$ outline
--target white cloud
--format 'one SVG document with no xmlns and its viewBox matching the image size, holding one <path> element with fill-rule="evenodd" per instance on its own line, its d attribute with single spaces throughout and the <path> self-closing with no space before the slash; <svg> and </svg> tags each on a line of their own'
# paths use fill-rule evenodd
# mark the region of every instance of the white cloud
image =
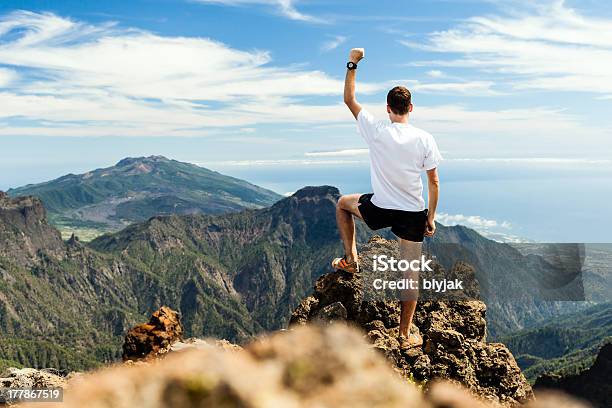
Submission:
<svg viewBox="0 0 612 408">
<path fill-rule="evenodd" d="M 506 158 L 500 157 L 498 158 L 452 158 L 446 159 L 447 161 L 468 162 L 508 163 L 516 163 L 539 164 L 573 164 L 577 165 L 600 164 L 607 165 L 612 164 L 612 160 L 608 159 L 571 158 L 557 157 L 527 157 L 523 158 L 511 157 Z"/>
<path fill-rule="evenodd" d="M 347 37 L 339 35 L 325 42 L 321 45 L 321 50 L 325 52 L 331 51 L 337 48 L 341 45 L 345 43 L 347 41 Z"/>
<path fill-rule="evenodd" d="M 10 65 L 14 69 L 0 71 L 0 120 L 8 125 L 0 128 L 0 135 L 97 136 L 199 136 L 230 127 L 251 129 L 257 124 L 285 124 L 297 129 L 303 126 L 320 131 L 336 126 L 352 127 L 352 116 L 340 101 L 344 82 L 319 71 L 305 69 L 299 66 L 274 66 L 270 54 L 261 50 L 242 51 L 208 38 L 162 36 L 141 30 L 125 29 L 112 24 L 91 25 L 47 13 L 15 12 L 0 18 L 0 64 Z M 502 110 L 474 110 L 458 105 L 423 106 L 416 104 L 411 120 L 435 134 L 512 135 L 522 134 L 545 135 L 586 135 L 594 131 L 564 111 L 542 107 Z M 422 92 L 491 92 L 491 83 L 484 81 L 435 84 L 408 82 L 409 86 Z M 389 83 L 357 83 L 358 97 L 388 89 Z M 381 103 L 366 106 L 381 119 L 387 118 L 384 101 L 381 97 Z M 312 97 L 332 97 L 339 102 L 312 104 Z"/>
<path fill-rule="evenodd" d="M 525 135 L 531 135 L 535 137 L 549 136 L 557 138 L 581 133 L 584 137 L 606 135 L 601 129 L 593 128 L 583 122 L 579 117 L 569 114 L 565 110 L 543 107 L 523 108 L 525 109 L 481 110 L 470 109 L 461 105 L 449 105 L 423 106 L 416 103 L 410 119 L 415 125 L 423 128 L 435 135 L 444 135 L 455 136 L 459 134 L 482 135 L 487 135 L 494 139 L 501 137 L 515 137 Z M 365 104 L 367 109 L 380 119 L 387 118 L 386 107 L 382 103 L 378 105 Z M 465 146 L 465 138 L 457 141 Z"/>
<path fill-rule="evenodd" d="M 323 160 L 311 159 L 263 159 L 259 160 L 238 160 L 220 161 L 198 162 L 191 162 L 194 164 L 207 167 L 224 166 L 238 166 L 242 167 L 265 166 L 322 166 L 335 165 L 358 164 L 365 163 L 361 160 L 345 160 L 341 159 L 331 160 L 321 159 Z"/>
<path fill-rule="evenodd" d="M 355 149 L 345 149 L 332 151 L 328 151 L 310 152 L 305 153 L 305 156 L 314 157 L 344 157 L 363 156 L 367 156 L 369 153 L 369 149 L 357 148 Z"/>
<path fill-rule="evenodd" d="M 0 70 L 0 106 L 0 120 L 8 118 L 23 118 L 35 124 L 0 129 L 0 134 L 11 135 L 200 135 L 215 127 L 244 126 L 260 123 L 322 123 L 330 118 L 326 106 L 305 106 L 299 98 L 314 96 L 341 96 L 344 83 L 317 70 L 305 70 L 296 66 L 273 67 L 270 54 L 264 51 L 241 51 L 207 38 L 191 37 L 165 37 L 139 30 L 121 29 L 112 24 L 90 25 L 47 13 L 15 12 L 0 18 L 0 63 L 15 67 L 23 77 L 18 86 L 8 87 L 15 78 L 11 70 Z M 380 90 L 380 85 L 360 83 L 360 91 L 366 93 Z"/>
<path fill-rule="evenodd" d="M 474 229 L 482 235 L 490 239 L 501 242 L 512 242 L 516 243 L 521 242 L 528 242 L 530 241 L 507 232 L 512 229 L 511 223 L 504 221 L 500 221 L 489 219 L 476 215 L 451 214 L 443 213 L 438 213 L 436 216 L 436 220 L 442 224 L 448 226 L 462 225 Z"/>
<path fill-rule="evenodd" d="M 471 215 L 455 214 L 453 215 L 445 213 L 440 213 L 436 215 L 437 221 L 445 225 L 462 225 L 477 229 L 488 229 L 496 227 L 509 228 L 512 226 L 506 221 L 500 223 L 496 220 L 488 219 L 475 215 Z"/>
<path fill-rule="evenodd" d="M 500 93 L 493 90 L 494 82 L 490 81 L 476 81 L 454 82 L 424 83 L 416 81 L 411 81 L 412 84 L 408 84 L 411 91 L 417 91 L 423 93 L 439 93 L 473 95 L 473 96 L 480 95 L 497 95 Z"/>
<path fill-rule="evenodd" d="M 513 227 L 509 222 L 505 221 L 500 222 L 482 217 L 478 215 L 449 214 L 443 213 L 438 213 L 436 216 L 436 220 L 445 225 L 463 225 L 479 231 L 488 230 L 492 228 L 498 228 L 509 229 Z"/>
<path fill-rule="evenodd" d="M 426 76 L 427 75 L 433 78 L 439 78 L 444 77 L 444 73 L 442 71 L 438 70 L 430 70 L 426 72 Z"/>
<path fill-rule="evenodd" d="M 18 76 L 16 72 L 13 70 L 8 69 L 4 68 L 0 68 L 0 88 L 6 87 L 10 85 L 12 82 L 16 80 Z"/>
<path fill-rule="evenodd" d="M 323 20 L 307 14 L 302 13 L 296 9 L 294 0 L 194 0 L 195 2 L 202 3 L 217 4 L 231 6 L 260 5 L 273 7 L 278 13 L 292 20 L 311 22 L 323 22 Z"/>
<path fill-rule="evenodd" d="M 451 67 L 468 67 L 479 71 L 481 75 L 501 74 L 518 89 L 528 89 L 601 93 L 610 94 L 612 88 L 612 42 L 612 18 L 587 17 L 567 7 L 562 0 L 545 5 L 521 13 L 516 11 L 508 16 L 475 17 L 452 29 L 431 33 L 426 42 L 402 41 L 405 45 L 430 51 L 463 55 L 458 59 L 417 62 L 418 65 L 435 65 Z"/>
</svg>

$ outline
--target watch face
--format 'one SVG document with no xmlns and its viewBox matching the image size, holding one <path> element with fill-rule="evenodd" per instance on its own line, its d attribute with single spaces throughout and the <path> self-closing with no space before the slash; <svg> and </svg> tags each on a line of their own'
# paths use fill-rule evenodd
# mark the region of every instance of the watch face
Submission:
<svg viewBox="0 0 612 408">
<path fill-rule="evenodd" d="M 357 64 L 353 62 L 348 62 L 347 64 L 347 68 L 350 69 L 355 69 L 357 68 Z"/>
</svg>

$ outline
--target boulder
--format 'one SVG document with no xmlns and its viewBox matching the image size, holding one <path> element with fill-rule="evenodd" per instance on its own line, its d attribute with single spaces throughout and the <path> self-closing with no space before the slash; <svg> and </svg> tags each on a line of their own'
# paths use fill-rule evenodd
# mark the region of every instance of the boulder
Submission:
<svg viewBox="0 0 612 408">
<path fill-rule="evenodd" d="M 506 405 L 526 402 L 533 398 L 532 390 L 507 347 L 499 343 L 486 343 L 485 303 L 475 300 L 445 301 L 426 300 L 418 303 L 412 330 L 420 332 L 424 340 L 424 346 L 401 351 L 397 338 L 399 334 L 399 301 L 364 298 L 363 278 L 339 271 L 321 276 L 315 283 L 313 294 L 305 299 L 293 312 L 290 322 L 292 327 L 321 321 L 321 315 L 330 316 L 330 311 L 346 311 L 346 321 L 360 328 L 373 347 L 390 360 L 398 373 L 407 379 L 414 379 L 426 385 L 434 379 L 448 379 L 458 382 L 483 398 Z M 398 258 L 398 244 L 375 236 L 360 252 L 360 264 L 365 268 L 374 255 L 384 254 Z M 468 264 L 458 263 L 455 270 L 446 276 L 458 276 L 471 272 Z M 344 313 L 333 312 L 334 320 L 342 320 Z M 435 265 L 434 270 L 440 270 L 441 265 Z"/>
<path fill-rule="evenodd" d="M 52 369 L 44 369 L 40 370 L 32 368 L 9 368 L 5 374 L 0 379 L 0 388 L 64 388 L 67 380 L 65 374 Z"/>
<path fill-rule="evenodd" d="M 122 357 L 124 361 L 133 361 L 144 360 L 157 357 L 170 351 L 172 345 L 178 341 L 182 340 L 183 332 L 183 328 L 180 321 L 180 314 L 166 306 L 162 306 L 160 309 L 153 313 L 148 323 L 138 325 L 129 330 L 125 338 Z"/>
</svg>

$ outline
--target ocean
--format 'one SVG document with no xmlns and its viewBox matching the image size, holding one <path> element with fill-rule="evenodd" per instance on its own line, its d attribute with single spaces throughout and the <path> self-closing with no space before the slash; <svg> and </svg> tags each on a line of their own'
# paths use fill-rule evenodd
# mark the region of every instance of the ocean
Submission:
<svg viewBox="0 0 612 408">
<path fill-rule="evenodd" d="M 456 161 L 448 160 L 440 167 L 441 193 L 439 208 L 440 222 L 448 224 L 461 223 L 472 227 L 493 237 L 542 242 L 566 242 L 611 243 L 612 237 L 612 164 L 605 162 L 554 160 L 507 160 L 479 160 Z M 283 194 L 289 194 L 307 185 L 332 185 L 338 187 L 343 194 L 371 191 L 368 163 L 339 164 L 285 164 L 255 165 L 211 164 L 212 169 L 243 179 Z"/>
</svg>

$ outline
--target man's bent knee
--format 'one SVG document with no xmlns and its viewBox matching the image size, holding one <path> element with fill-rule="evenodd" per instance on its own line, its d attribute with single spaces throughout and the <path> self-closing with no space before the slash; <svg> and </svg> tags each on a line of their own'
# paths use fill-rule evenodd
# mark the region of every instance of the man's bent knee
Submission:
<svg viewBox="0 0 612 408">
<path fill-rule="evenodd" d="M 361 219 L 361 215 L 358 209 L 359 205 L 359 200 L 360 194 L 352 194 L 350 195 L 345 195 L 340 197 L 337 204 L 337 208 L 351 213 Z"/>
<path fill-rule="evenodd" d="M 337 206 L 342 209 L 345 210 L 351 210 L 352 202 L 353 201 L 351 196 L 344 195 L 346 196 L 342 196 L 339 198 Z"/>
</svg>

